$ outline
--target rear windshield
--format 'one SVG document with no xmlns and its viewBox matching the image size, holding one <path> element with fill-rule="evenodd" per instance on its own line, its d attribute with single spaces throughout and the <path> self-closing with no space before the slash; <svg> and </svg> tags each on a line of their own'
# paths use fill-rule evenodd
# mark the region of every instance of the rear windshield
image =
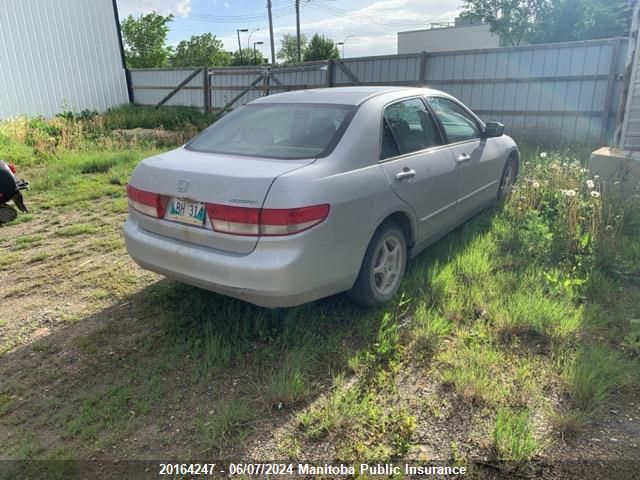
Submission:
<svg viewBox="0 0 640 480">
<path fill-rule="evenodd" d="M 350 105 L 320 104 L 265 104 L 247 105 L 223 117 L 186 145 L 187 149 L 204 152 L 231 154 L 283 159 L 296 159 L 323 156 L 331 152 L 341 137 L 356 108 Z"/>
</svg>

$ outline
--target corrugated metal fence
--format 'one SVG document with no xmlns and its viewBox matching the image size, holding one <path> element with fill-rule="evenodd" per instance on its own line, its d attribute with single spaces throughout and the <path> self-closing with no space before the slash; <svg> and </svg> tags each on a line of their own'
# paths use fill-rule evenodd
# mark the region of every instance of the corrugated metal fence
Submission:
<svg viewBox="0 0 640 480">
<path fill-rule="evenodd" d="M 457 97 L 484 118 L 502 121 L 511 132 L 528 132 L 538 135 L 553 135 L 563 139 L 602 140 L 611 134 L 621 94 L 620 75 L 623 71 L 627 39 L 610 39 L 467 51 L 367 57 L 308 63 L 278 67 L 228 67 L 208 69 L 209 75 L 203 70 L 167 101 L 166 105 L 186 105 L 215 110 L 221 109 L 239 95 L 233 107 L 247 103 L 261 95 L 289 90 L 350 85 L 421 85 L 443 90 Z M 195 69 L 155 69 L 151 70 L 132 70 L 131 75 L 135 103 L 155 106 Z"/>
</svg>

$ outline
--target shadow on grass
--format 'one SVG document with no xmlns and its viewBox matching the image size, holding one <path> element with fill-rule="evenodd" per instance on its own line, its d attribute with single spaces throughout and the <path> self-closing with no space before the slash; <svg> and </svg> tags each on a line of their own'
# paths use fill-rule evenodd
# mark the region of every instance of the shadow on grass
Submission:
<svg viewBox="0 0 640 480">
<path fill-rule="evenodd" d="M 364 309 L 355 305 L 343 294 L 291 309 L 269 310 L 164 279 L 116 304 L 30 345 L 0 356 L 0 459 L 167 458 L 240 457 L 250 436 L 267 437 L 274 427 L 291 418 L 303 406 L 330 387 L 333 376 L 347 370 L 348 361 L 361 350 L 370 348 L 377 338 L 385 313 L 394 307 Z M 423 295 L 425 272 L 435 265 L 451 261 L 477 235 L 489 229 L 491 217 L 487 212 L 441 240 L 412 261 L 403 289 L 406 297 Z"/>
</svg>

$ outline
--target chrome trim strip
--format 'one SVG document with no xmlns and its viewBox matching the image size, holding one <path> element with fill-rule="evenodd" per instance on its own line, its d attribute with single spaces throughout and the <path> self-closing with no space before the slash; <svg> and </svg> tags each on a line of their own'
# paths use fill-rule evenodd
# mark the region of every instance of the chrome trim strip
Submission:
<svg viewBox="0 0 640 480">
<path fill-rule="evenodd" d="M 407 153 L 392 157 L 387 158 L 382 160 L 378 160 L 378 164 L 382 164 L 387 163 L 392 161 L 401 160 L 405 159 L 424 154 L 429 154 L 433 152 L 449 148 L 449 145 L 438 145 L 436 146 L 428 147 L 428 148 Z"/>
<path fill-rule="evenodd" d="M 458 201 L 456 201 L 443 207 L 436 211 L 431 213 L 420 220 L 422 222 L 424 222 L 433 217 L 443 212 L 456 205 Z"/>
<path fill-rule="evenodd" d="M 441 208 L 420 219 L 421 222 L 424 222 L 435 216 L 464 201 L 472 197 L 473 196 L 478 194 L 496 184 L 499 181 L 495 180 L 488 184 L 472 192 L 464 197 Z"/>
<path fill-rule="evenodd" d="M 466 200 L 477 194 L 478 194 L 487 189 L 499 182 L 495 180 L 482 187 L 459 199 L 458 198 L 458 203 Z"/>
</svg>

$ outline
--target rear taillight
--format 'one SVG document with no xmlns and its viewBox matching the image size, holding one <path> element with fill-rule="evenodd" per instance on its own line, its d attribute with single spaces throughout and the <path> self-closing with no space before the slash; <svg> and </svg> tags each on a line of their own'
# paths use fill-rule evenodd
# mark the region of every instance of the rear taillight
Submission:
<svg viewBox="0 0 640 480">
<path fill-rule="evenodd" d="M 8 167 L 13 174 L 15 175 L 17 172 L 15 165 L 9 162 Z"/>
<path fill-rule="evenodd" d="M 259 225 L 260 209 L 229 206 L 214 204 L 206 204 L 207 214 L 211 222 L 213 229 L 218 232 L 242 235 L 255 236 L 259 234 Z"/>
<path fill-rule="evenodd" d="M 330 206 L 327 204 L 291 209 L 262 209 L 260 219 L 260 231 L 261 235 L 288 235 L 300 232 L 319 224 L 327 218 Z"/>
<path fill-rule="evenodd" d="M 239 207 L 214 204 L 207 204 L 207 214 L 215 231 L 229 234 L 251 236 L 274 236 L 289 235 L 301 232 L 323 222 L 327 217 L 331 207 L 327 204 L 289 209 L 263 209 Z"/>
<path fill-rule="evenodd" d="M 164 218 L 165 213 L 169 197 L 150 192 L 143 191 L 135 188 L 130 185 L 127 185 L 127 193 L 129 204 L 132 208 L 141 213 L 156 218 Z"/>
</svg>

